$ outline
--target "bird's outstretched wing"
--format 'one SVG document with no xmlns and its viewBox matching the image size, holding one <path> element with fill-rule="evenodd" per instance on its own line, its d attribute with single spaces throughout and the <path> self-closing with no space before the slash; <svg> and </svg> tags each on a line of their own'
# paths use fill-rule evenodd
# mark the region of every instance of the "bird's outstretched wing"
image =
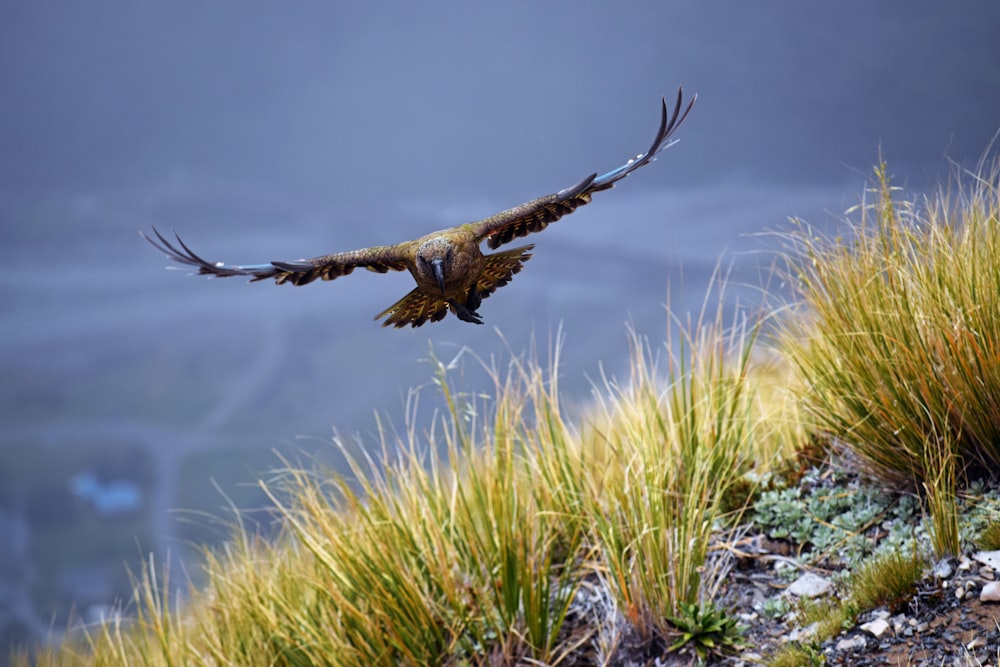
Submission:
<svg viewBox="0 0 1000 667">
<path fill-rule="evenodd" d="M 479 240 L 486 239 L 488 246 L 494 249 L 514 238 L 543 230 L 549 224 L 574 211 L 577 207 L 589 203 L 594 192 L 612 188 L 616 182 L 653 160 L 657 153 L 675 143 L 669 138 L 685 120 L 698 96 L 693 96 L 681 113 L 683 89 L 679 88 L 672 115 L 668 113 L 665 97 L 662 102 L 662 111 L 660 127 L 650 148 L 619 167 L 602 175 L 592 174 L 578 183 L 554 194 L 544 196 L 499 213 L 486 219 L 472 224 L 475 236 Z"/>
<path fill-rule="evenodd" d="M 208 262 L 192 251 L 175 232 L 176 245 L 161 234 L 156 228 L 151 227 L 156 239 L 139 232 L 147 241 L 174 261 L 197 268 L 198 275 L 211 275 L 219 277 L 248 276 L 251 282 L 273 278 L 279 284 L 305 285 L 317 279 L 332 280 L 350 273 L 356 268 L 361 267 L 381 273 L 407 270 L 406 261 L 398 246 L 378 246 L 289 262 L 276 261 L 263 264 L 235 265 Z"/>
</svg>

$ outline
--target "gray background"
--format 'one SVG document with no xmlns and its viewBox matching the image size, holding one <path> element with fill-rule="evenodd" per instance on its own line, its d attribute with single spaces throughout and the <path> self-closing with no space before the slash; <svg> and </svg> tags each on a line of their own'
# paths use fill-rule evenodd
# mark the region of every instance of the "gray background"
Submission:
<svg viewBox="0 0 1000 667">
<path fill-rule="evenodd" d="M 244 509 L 267 505 L 253 479 L 280 464 L 273 451 L 337 462 L 329 443 L 333 429 L 373 445 L 376 411 L 402 427 L 407 392 L 423 384 L 418 424 L 428 425 L 435 402 L 428 348 L 454 364 L 459 388 L 487 387 L 468 350 L 486 359 L 524 352 L 534 335 L 542 356 L 561 324 L 564 335 L 562 383 L 569 404 L 587 403 L 591 377 L 625 368 L 627 322 L 656 342 L 667 336 L 666 302 L 682 317 L 700 307 L 717 264 L 732 272 L 730 297 L 754 304 L 775 242 L 752 234 L 782 227 L 790 215 L 825 224 L 855 203 L 881 149 L 899 183 L 919 192 L 949 172 L 949 160 L 973 167 L 1000 126 L 1000 4 L 993 2 L 811 2 L 279 3 L 185 0 L 168 2 L 11 2 L 0 5 L 0 416 L 0 643 L 59 629 L 73 600 L 84 620 L 94 620 L 128 587 L 123 562 L 135 567 L 148 550 L 182 568 L 193 543 L 224 537 L 227 498 Z M 678 84 L 700 96 L 676 146 L 590 205 L 535 237 L 536 255 L 512 283 L 483 303 L 481 328 L 451 318 L 416 330 L 382 330 L 370 318 L 413 287 L 406 274 L 362 274 L 302 289 L 196 278 L 162 269 L 168 263 L 136 234 L 150 224 L 177 231 L 207 259 L 246 263 L 300 257 L 400 240 L 480 217 L 607 170 L 646 148 L 656 128 L 660 95 L 672 98 Z M 118 483 L 137 495 L 131 504 L 110 512 L 69 486 L 86 473 L 109 495 Z"/>
</svg>

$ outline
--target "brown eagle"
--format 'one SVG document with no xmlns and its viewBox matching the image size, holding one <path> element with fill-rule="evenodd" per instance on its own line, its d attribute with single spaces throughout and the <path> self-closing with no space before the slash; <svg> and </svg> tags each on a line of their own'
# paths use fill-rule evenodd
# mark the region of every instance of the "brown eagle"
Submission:
<svg viewBox="0 0 1000 667">
<path fill-rule="evenodd" d="M 679 89 L 671 115 L 663 98 L 660 126 L 649 149 L 603 175 L 591 174 L 575 185 L 506 210 L 485 219 L 434 232 L 420 238 L 393 245 L 372 247 L 293 261 L 273 261 L 265 264 L 233 265 L 206 261 L 194 252 L 175 233 L 176 245 L 152 227 L 155 238 L 139 233 L 155 247 L 176 262 L 196 267 L 199 274 L 218 276 L 250 276 L 250 282 L 272 278 L 279 284 L 305 285 L 317 279 L 332 280 L 348 274 L 360 266 L 379 273 L 408 270 L 418 285 L 396 303 L 374 317 L 384 325 L 418 327 L 429 321 L 439 321 L 450 311 L 463 321 L 482 324 L 478 309 L 482 300 L 509 282 L 531 256 L 532 244 L 490 254 L 481 253 L 480 244 L 484 241 L 492 250 L 517 238 L 545 229 L 548 224 L 590 202 L 593 193 L 612 188 L 615 183 L 651 161 L 658 152 L 674 143 L 670 138 L 687 116 L 697 97 L 693 96 L 681 113 L 683 89 Z"/>
</svg>

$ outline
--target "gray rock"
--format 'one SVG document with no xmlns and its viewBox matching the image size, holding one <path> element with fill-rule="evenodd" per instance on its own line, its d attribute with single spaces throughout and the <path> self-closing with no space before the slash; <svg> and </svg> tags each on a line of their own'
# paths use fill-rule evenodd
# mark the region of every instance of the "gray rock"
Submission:
<svg viewBox="0 0 1000 667">
<path fill-rule="evenodd" d="M 890 628 L 890 623 L 883 618 L 876 618 L 875 620 L 865 623 L 860 626 L 861 630 L 868 632 L 877 638 L 880 637 Z"/>
<path fill-rule="evenodd" d="M 955 560 L 950 558 L 945 558 L 940 560 L 935 564 L 932 572 L 934 577 L 941 579 L 948 579 L 953 575 L 955 570 L 953 562 Z"/>
<path fill-rule="evenodd" d="M 900 634 L 908 625 L 906 616 L 902 614 L 898 614 L 892 618 L 893 629 L 896 634 Z"/>
<path fill-rule="evenodd" d="M 854 651 L 865 647 L 867 642 L 863 636 L 857 636 L 855 637 L 843 639 L 837 642 L 836 647 L 837 651 Z"/>
<path fill-rule="evenodd" d="M 989 567 L 995 570 L 1000 569 L 1000 550 L 996 551 L 981 551 L 973 554 L 972 558 L 980 563 Z"/>
<path fill-rule="evenodd" d="M 789 593 L 798 597 L 810 598 L 822 595 L 828 593 L 832 587 L 832 583 L 827 579 L 816 574 L 807 572 L 794 581 L 787 589 Z"/>
<path fill-rule="evenodd" d="M 979 598 L 980 602 L 1000 602 L 1000 582 L 992 581 L 984 585 L 980 593 Z"/>
</svg>

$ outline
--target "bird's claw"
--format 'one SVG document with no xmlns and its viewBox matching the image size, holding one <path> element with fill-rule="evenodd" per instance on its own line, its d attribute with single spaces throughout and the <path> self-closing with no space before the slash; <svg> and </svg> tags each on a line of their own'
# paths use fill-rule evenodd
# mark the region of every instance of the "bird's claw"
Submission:
<svg viewBox="0 0 1000 667">
<path fill-rule="evenodd" d="M 474 313 L 477 311 L 482 302 L 482 298 L 479 292 L 472 288 L 469 293 L 466 300 L 465 307 Z"/>
<path fill-rule="evenodd" d="M 476 324 L 483 324 L 481 317 L 476 311 L 474 307 L 469 307 L 468 305 L 462 304 L 451 298 L 448 303 L 452 311 L 460 320 Z M 476 308 L 482 300 L 477 296 L 474 302 Z M 470 298 L 467 303 L 474 301 Z"/>
</svg>

